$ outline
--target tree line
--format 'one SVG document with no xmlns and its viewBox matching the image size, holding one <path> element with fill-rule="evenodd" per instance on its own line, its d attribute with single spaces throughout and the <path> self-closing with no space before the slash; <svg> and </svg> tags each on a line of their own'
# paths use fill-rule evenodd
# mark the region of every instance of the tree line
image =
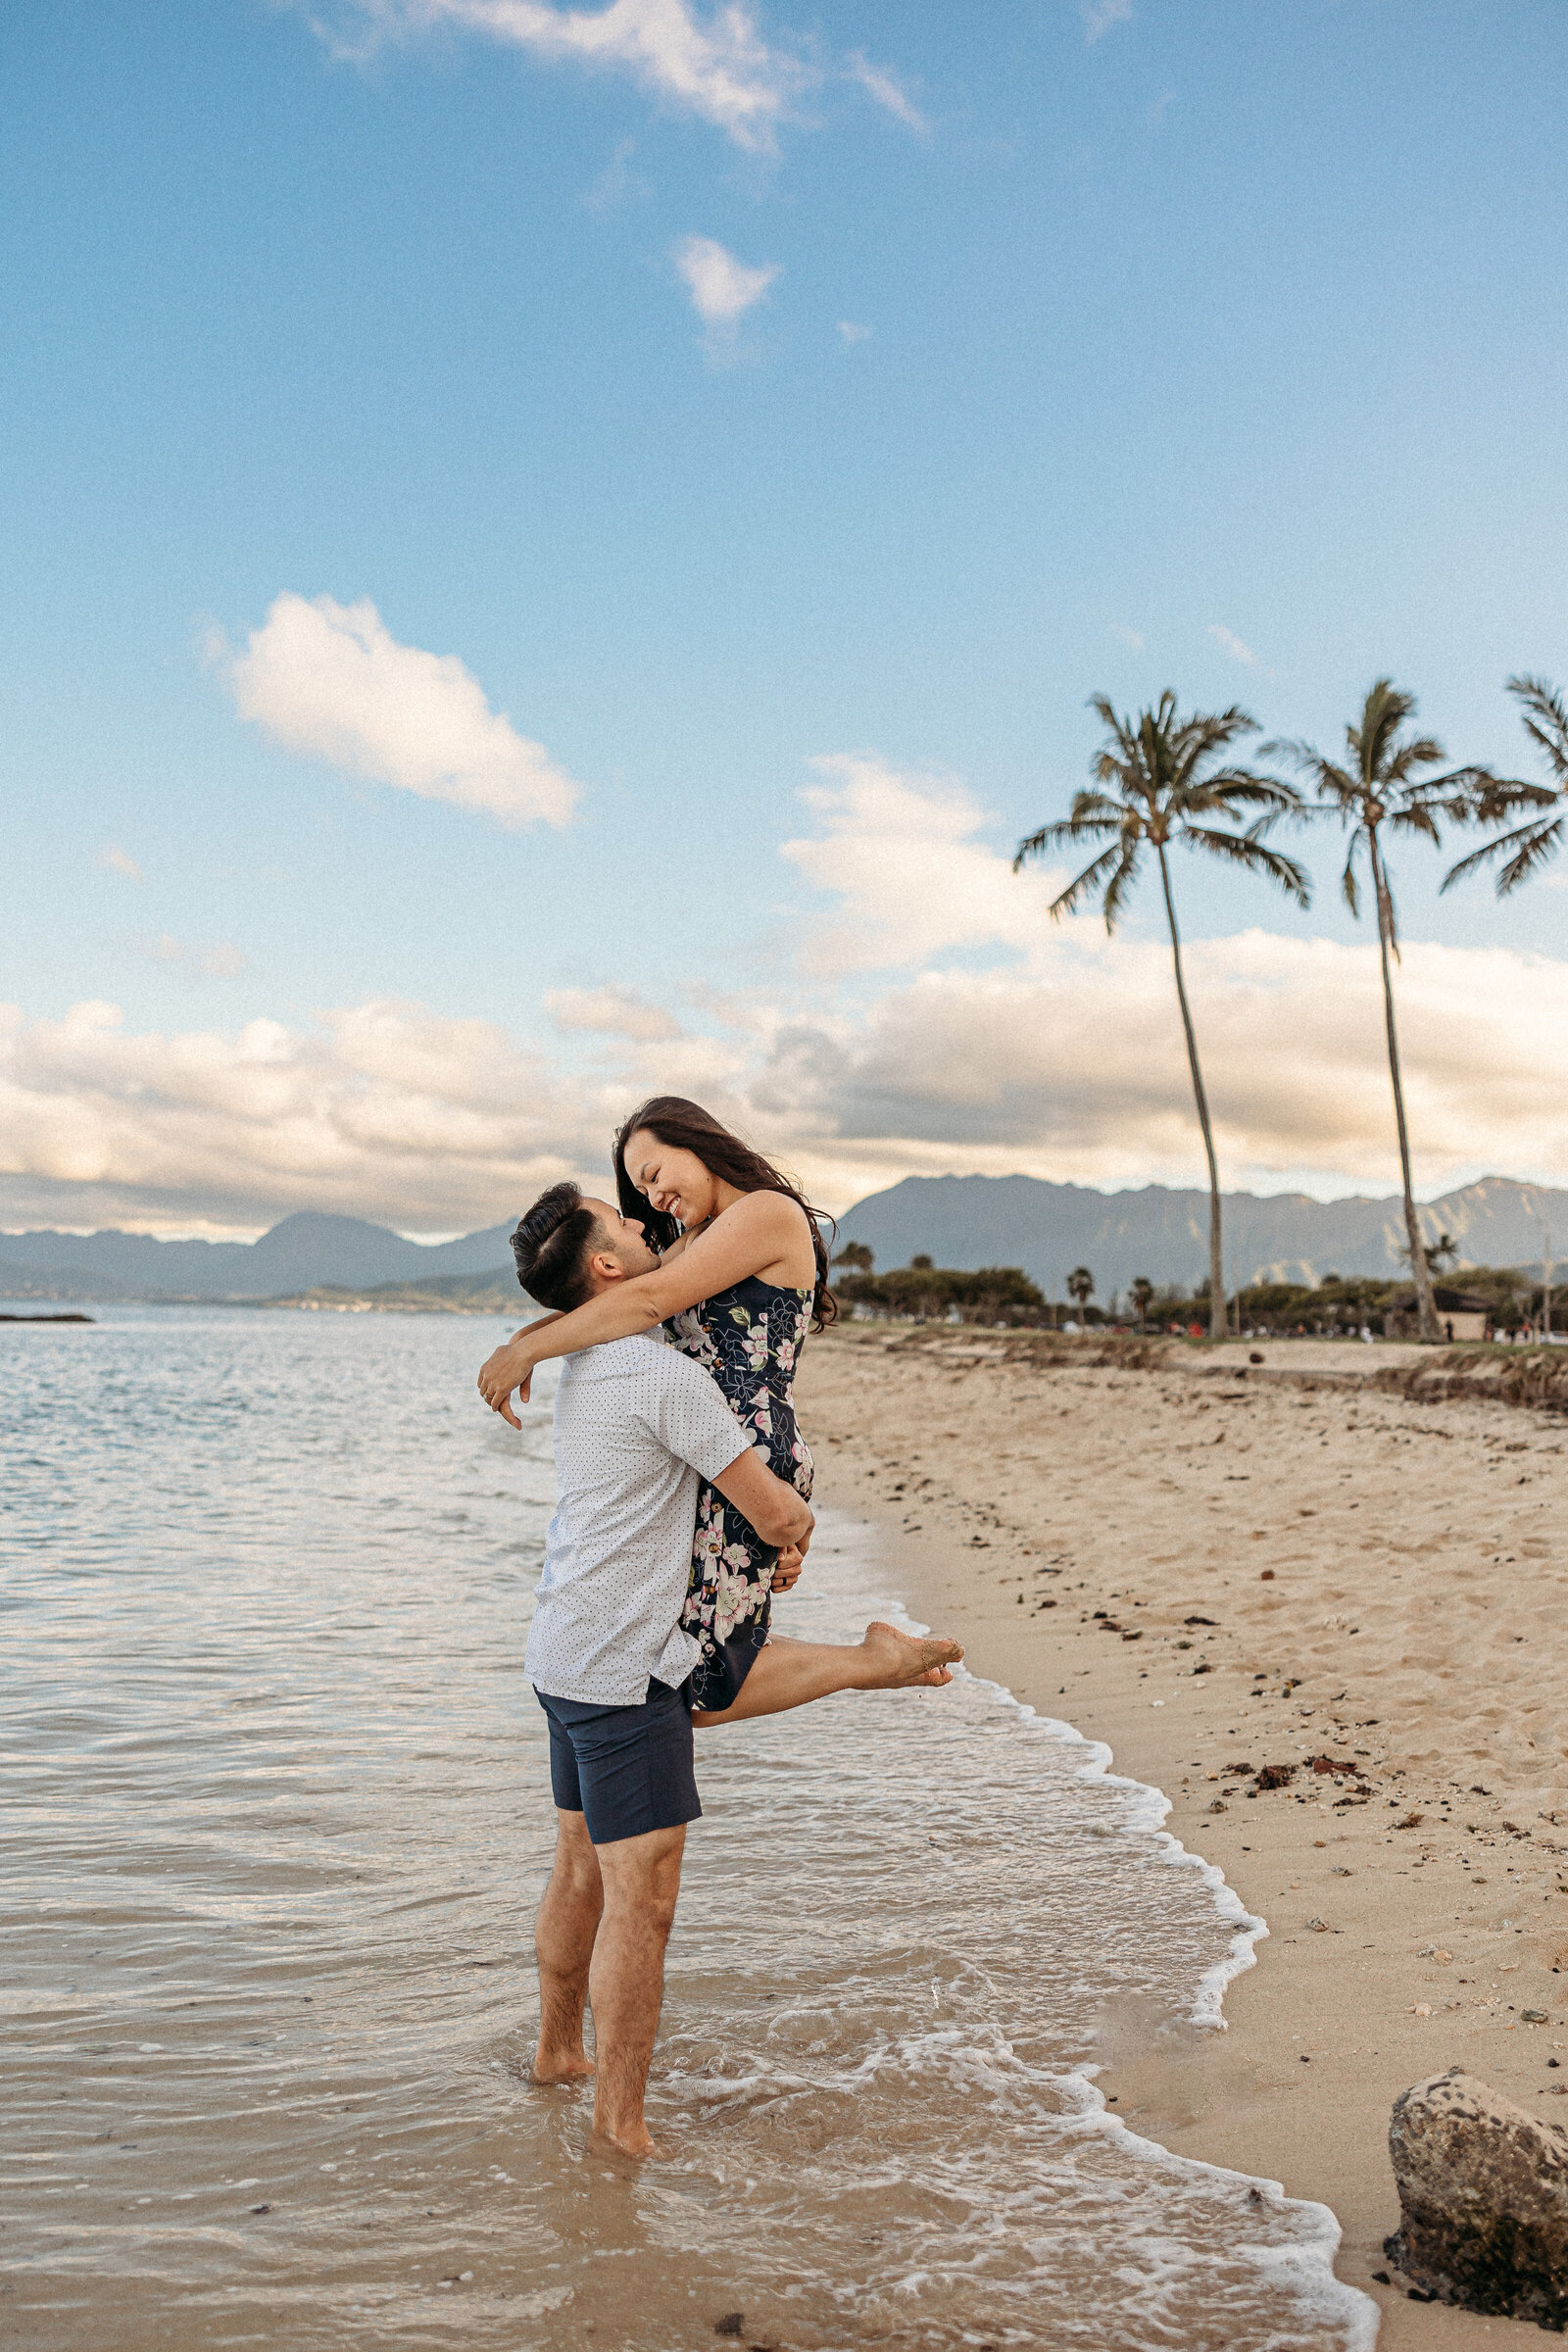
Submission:
<svg viewBox="0 0 1568 2352">
<path fill-rule="evenodd" d="M 877 1272 L 870 1247 L 852 1241 L 834 1258 L 836 1294 L 846 1304 L 910 1320 L 955 1320 L 995 1325 L 1059 1326 L 1061 1312 L 1023 1270 L 1011 1266 L 968 1270 L 936 1267 L 930 1255 L 916 1255 L 906 1267 Z M 1239 1328 L 1253 1335 L 1300 1332 L 1333 1338 L 1367 1327 L 1382 1331 L 1392 1313 L 1407 1311 L 1409 1293 L 1403 1280 L 1386 1277 L 1345 1277 L 1329 1271 L 1315 1284 L 1253 1281 L 1231 1297 Z M 1186 1331 L 1208 1314 L 1212 1297 L 1206 1281 L 1190 1291 L 1178 1284 L 1156 1285 L 1144 1275 L 1130 1283 L 1124 1302 L 1114 1293 L 1103 1309 L 1091 1304 L 1097 1286 L 1091 1269 L 1080 1265 L 1065 1277 L 1063 1287 L 1080 1323 L 1149 1331 Z M 1524 1269 L 1468 1267 L 1463 1274 L 1465 1295 L 1483 1301 L 1495 1328 L 1507 1331 L 1540 1323 L 1550 1294 Z M 1435 1271 L 1455 1250 L 1446 1234 L 1426 1250 Z M 1450 1295 L 1434 1292 L 1440 1302 Z"/>
<path fill-rule="evenodd" d="M 1380 677 L 1346 731 L 1345 759 L 1332 760 L 1310 744 L 1281 740 L 1261 746 L 1259 760 L 1291 767 L 1308 787 L 1236 761 L 1232 748 L 1259 724 L 1240 707 L 1181 717 L 1173 690 L 1130 718 L 1119 715 L 1103 694 L 1090 699 L 1107 734 L 1090 766 L 1095 784 L 1074 794 L 1067 817 L 1045 824 L 1019 843 L 1012 869 L 1065 846 L 1095 845 L 1095 856 L 1051 905 L 1054 920 L 1096 903 L 1110 934 L 1149 857 L 1156 866 L 1171 948 L 1173 975 L 1210 1190 L 1208 1314 L 1211 1336 L 1223 1337 L 1227 1328 L 1219 1170 L 1193 1012 L 1186 986 L 1169 854 L 1176 847 L 1222 859 L 1276 886 L 1304 909 L 1311 890 L 1303 867 L 1265 839 L 1278 825 L 1337 820 L 1348 839 L 1341 890 L 1353 916 L 1361 913 L 1364 872 L 1377 921 L 1385 1031 L 1401 1173 L 1407 1249 L 1422 1339 L 1440 1338 L 1431 1263 L 1416 1210 L 1396 1023 L 1394 969 L 1400 956 L 1388 844 L 1417 840 L 1439 849 L 1445 830 L 1478 829 L 1492 836 L 1451 866 L 1443 890 L 1494 865 L 1497 897 L 1505 898 L 1557 854 L 1568 831 L 1568 710 L 1561 693 L 1540 677 L 1516 676 L 1506 681 L 1533 748 L 1544 758 L 1549 783 L 1500 776 L 1477 762 L 1447 768 L 1444 746 L 1413 728 L 1416 699 Z"/>
</svg>

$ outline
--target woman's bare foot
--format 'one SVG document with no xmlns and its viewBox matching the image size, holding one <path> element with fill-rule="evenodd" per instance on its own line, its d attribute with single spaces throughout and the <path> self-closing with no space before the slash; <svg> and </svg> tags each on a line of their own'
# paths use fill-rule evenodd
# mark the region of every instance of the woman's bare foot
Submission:
<svg viewBox="0 0 1568 2352">
<path fill-rule="evenodd" d="M 939 1687 L 952 1681 L 951 1667 L 963 1657 L 963 1646 L 951 1640 L 932 1636 L 916 1637 L 906 1634 L 887 1622 L 873 1621 L 867 1628 L 862 1646 L 869 1672 L 861 1688 L 890 1689 L 918 1686 Z"/>
<path fill-rule="evenodd" d="M 580 2048 L 573 2050 L 546 2051 L 542 2044 L 537 2050 L 531 2078 L 537 2083 L 561 2083 L 591 2078 L 595 2073 L 594 2061 Z"/>
</svg>

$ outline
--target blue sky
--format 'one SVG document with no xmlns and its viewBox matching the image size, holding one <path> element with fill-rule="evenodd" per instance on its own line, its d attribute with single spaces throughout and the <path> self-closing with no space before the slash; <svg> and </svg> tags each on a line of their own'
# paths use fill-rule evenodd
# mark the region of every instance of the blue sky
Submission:
<svg viewBox="0 0 1568 2352">
<path fill-rule="evenodd" d="M 595 1171 L 612 1110 L 650 1084 L 705 1093 L 804 1167 L 835 1205 L 909 1170 L 1012 1168 L 1115 1185 L 1200 1169 L 1152 903 L 1108 954 L 1089 925 L 1053 933 L 1004 855 L 1080 782 L 1097 733 L 1086 696 L 1246 704 L 1269 731 L 1332 742 L 1379 670 L 1409 686 L 1453 756 L 1523 764 L 1506 673 L 1568 674 L 1563 11 L 1332 0 L 874 7 L 719 19 L 678 0 L 558 11 L 537 0 L 91 5 L 14 12 L 1 33 L 4 132 L 5 766 L 13 913 L 0 944 L 0 1222 L 249 1231 L 290 1206 L 355 1207 L 419 1232 L 491 1221 L 559 1170 Z M 1180 876 L 1230 1182 L 1386 1191 L 1395 1174 L 1366 940 L 1337 903 L 1330 836 L 1306 845 L 1320 887 L 1311 913 L 1195 867 Z M 1425 1191 L 1490 1168 L 1562 1178 L 1562 888 L 1435 895 L 1443 864 L 1415 857 L 1402 880 L 1410 1059 Z M 430 798 L 424 729 L 480 724 L 486 705 L 539 755 L 497 749 L 513 800 Z M 308 666 L 368 605 L 384 657 L 370 740 Z"/>
</svg>

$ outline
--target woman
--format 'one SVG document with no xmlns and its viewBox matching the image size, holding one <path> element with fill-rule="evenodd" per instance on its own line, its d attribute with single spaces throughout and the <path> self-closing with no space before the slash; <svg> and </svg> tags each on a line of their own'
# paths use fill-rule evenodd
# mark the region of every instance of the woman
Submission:
<svg viewBox="0 0 1568 2352">
<path fill-rule="evenodd" d="M 827 1287 L 827 1257 L 814 1211 L 797 1186 L 694 1102 L 657 1096 L 634 1112 L 615 1137 L 613 1156 L 619 1208 L 640 1218 L 661 1264 L 565 1314 L 525 1328 L 484 1365 L 479 1387 L 498 1411 L 545 1359 L 664 1326 L 671 1341 L 704 1363 L 775 1473 L 809 1497 L 813 1464 L 794 1419 L 792 1378 L 808 1329 L 822 1330 L 837 1312 Z M 837 1690 L 946 1683 L 962 1649 L 951 1641 L 913 1639 L 879 1621 L 857 1646 L 782 1642 L 769 1637 L 771 1591 L 793 1583 L 799 1562 L 780 1559 L 706 1482 L 700 1489 L 690 1591 L 682 1622 L 700 1645 L 692 1677 L 693 1722 L 702 1728 L 776 1712 Z"/>
</svg>

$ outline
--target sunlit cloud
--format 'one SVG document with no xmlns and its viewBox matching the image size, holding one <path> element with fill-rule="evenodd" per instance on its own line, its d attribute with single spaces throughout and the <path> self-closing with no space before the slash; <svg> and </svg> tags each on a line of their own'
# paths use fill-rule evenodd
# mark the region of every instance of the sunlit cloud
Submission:
<svg viewBox="0 0 1568 2352">
<path fill-rule="evenodd" d="M 1081 0 L 1080 13 L 1087 42 L 1092 46 L 1114 26 L 1131 21 L 1134 15 L 1133 0 Z"/>
<path fill-rule="evenodd" d="M 1054 878 L 1039 868 L 1014 878 L 1007 861 L 980 838 L 986 814 L 959 783 L 902 773 L 872 755 L 835 755 L 810 762 L 819 781 L 801 796 L 821 830 L 781 844 L 781 855 L 837 905 L 807 927 L 801 953 L 808 970 L 826 975 L 915 964 L 947 951 L 986 945 L 1025 949 L 1047 921 Z"/>
<path fill-rule="evenodd" d="M 898 79 L 892 73 L 869 62 L 861 52 L 852 52 L 846 62 L 846 69 L 851 78 L 858 82 L 875 102 L 906 126 L 924 134 L 930 127 Z"/>
<path fill-rule="evenodd" d="M 99 867 L 116 873 L 126 879 L 139 884 L 145 881 L 143 870 L 135 858 L 119 844 L 107 843 L 100 850 L 97 859 Z"/>
<path fill-rule="evenodd" d="M 597 989 L 549 992 L 544 999 L 545 1009 L 554 1026 L 563 1033 L 585 1032 L 648 1043 L 674 1039 L 682 1034 L 680 1023 L 668 1009 L 648 1004 L 629 991 L 613 985 Z"/>
<path fill-rule="evenodd" d="M 854 346 L 870 338 L 874 330 L 869 325 L 848 320 L 839 320 L 838 325 L 838 333 L 846 346 Z"/>
<path fill-rule="evenodd" d="M 1138 631 L 1122 624 L 1112 623 L 1109 629 L 1109 634 L 1128 648 L 1136 652 L 1142 652 L 1145 648 L 1145 637 Z"/>
<path fill-rule="evenodd" d="M 747 266 L 725 247 L 710 237 L 691 235 L 678 242 L 671 255 L 699 317 L 709 329 L 729 330 L 763 297 L 781 272 L 778 265 Z"/>
<path fill-rule="evenodd" d="M 440 33 L 475 35 L 550 62 L 625 74 L 661 103 L 710 123 L 743 149 L 767 152 L 802 95 L 820 81 L 820 71 L 806 59 L 766 40 L 751 8 L 735 3 L 702 13 L 686 0 L 615 0 L 602 8 L 562 8 L 534 0 L 317 0 L 311 20 L 336 56 L 361 60 L 385 42 Z"/>
<path fill-rule="evenodd" d="M 1206 634 L 1216 645 L 1232 659 L 1244 666 L 1253 666 L 1257 665 L 1258 656 L 1237 634 L 1222 624 L 1212 623 L 1207 626 Z"/>
<path fill-rule="evenodd" d="M 492 710 L 479 684 L 460 659 L 397 643 L 369 599 L 348 606 L 284 592 L 238 655 L 218 644 L 213 653 L 239 712 L 287 750 L 370 780 L 487 814 L 511 830 L 542 820 L 559 827 L 569 820 L 580 789 L 540 744 L 519 736 L 507 714 Z"/>
<path fill-rule="evenodd" d="M 190 946 L 166 933 L 153 941 L 141 943 L 141 951 L 151 961 L 178 966 L 203 977 L 225 979 L 235 977 L 245 966 L 247 959 L 242 951 L 231 943 L 220 943 L 205 949 Z"/>
</svg>

